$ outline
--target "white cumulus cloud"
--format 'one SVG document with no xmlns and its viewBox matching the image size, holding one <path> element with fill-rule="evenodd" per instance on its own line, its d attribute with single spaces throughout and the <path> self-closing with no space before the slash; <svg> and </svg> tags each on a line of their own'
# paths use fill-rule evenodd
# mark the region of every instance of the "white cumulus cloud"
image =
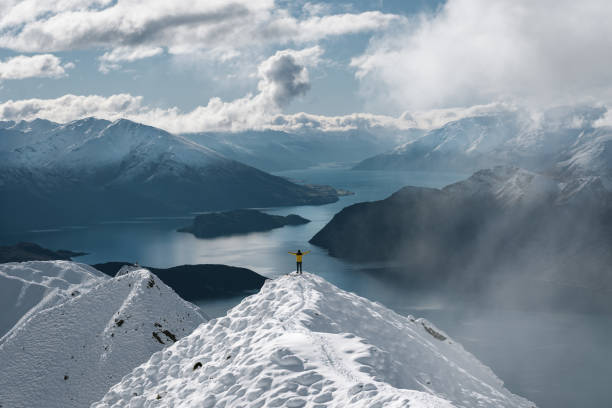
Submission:
<svg viewBox="0 0 612 408">
<path fill-rule="evenodd" d="M 19 55 L 0 62 L 0 80 L 14 80 L 38 77 L 43 78 L 58 78 L 66 75 L 66 70 L 75 67 L 71 62 L 62 64 L 61 59 L 51 54 L 40 54 L 31 56 Z"/>
<path fill-rule="evenodd" d="M 163 48 L 159 47 L 154 47 L 138 46 L 136 47 L 118 47 L 109 52 L 105 52 L 99 59 L 101 62 L 99 69 L 102 73 L 107 73 L 111 70 L 120 68 L 120 62 L 130 62 L 159 55 L 163 53 Z"/>
<path fill-rule="evenodd" d="M 7 120 L 30 120 L 36 118 L 43 118 L 58 122 L 65 122 L 89 116 L 94 116 L 113 120 L 122 117 L 159 127 L 175 132 L 182 132 L 212 130 L 224 130 L 233 131 L 260 128 L 270 125 L 281 112 L 281 108 L 287 105 L 294 99 L 306 93 L 310 87 L 308 67 L 313 67 L 320 63 L 323 50 L 318 45 L 300 50 L 289 49 L 278 51 L 259 65 L 257 72 L 259 79 L 257 87 L 258 92 L 230 101 L 224 101 L 217 97 L 211 98 L 206 105 L 197 107 L 191 111 L 184 112 L 175 107 L 165 109 L 142 106 L 142 97 L 125 94 L 120 94 L 107 97 L 96 95 L 85 96 L 67 95 L 54 99 L 33 99 L 3 102 L 0 106 L 0 118 Z"/>
<path fill-rule="evenodd" d="M 156 55 L 164 51 L 172 55 L 180 55 L 211 52 L 218 49 L 227 54 L 238 50 L 269 45 L 302 44 L 316 41 L 329 37 L 362 32 L 371 32 L 383 29 L 401 17 L 376 11 L 368 12 L 294 16 L 271 0 L 205 0 L 183 1 L 151 0 L 144 2 L 133 0 L 81 0 L 37 1 L 33 0 L 15 1 L 8 0 L 3 4 L 0 19 L 0 47 L 25 52 L 52 52 L 72 50 L 95 49 L 106 50 L 101 59 L 101 70 L 113 69 L 120 61 L 131 61 Z"/>
</svg>

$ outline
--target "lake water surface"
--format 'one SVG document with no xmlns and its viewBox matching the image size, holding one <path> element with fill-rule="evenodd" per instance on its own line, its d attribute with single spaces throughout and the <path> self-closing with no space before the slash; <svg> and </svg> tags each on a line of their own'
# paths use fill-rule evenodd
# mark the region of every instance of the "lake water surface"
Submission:
<svg viewBox="0 0 612 408">
<path fill-rule="evenodd" d="M 26 232 L 0 236 L 0 243 L 10 244 L 20 241 L 31 241 L 52 249 L 66 249 L 90 253 L 75 260 L 91 264 L 109 261 L 127 261 L 155 267 L 167 267 L 184 264 L 217 263 L 246 267 L 271 278 L 290 272 L 295 268 L 294 257 L 286 253 L 298 249 L 312 251 L 304 259 L 304 269 L 322 276 L 338 286 L 384 304 L 399 313 L 427 318 L 461 343 L 500 377 L 511 391 L 526 397 L 545 408 L 570 407 L 612 407 L 612 318 L 607 316 L 576 314 L 558 311 L 535 311 L 478 308 L 467 301 L 459 302 L 431 289 L 399 287 L 392 282 L 364 271 L 364 267 L 330 257 L 325 250 L 308 244 L 308 240 L 345 206 L 358 202 L 382 199 L 406 185 L 440 187 L 464 178 L 461 174 L 421 172 L 388 172 L 352 171 L 340 168 L 319 168 L 284 172 L 277 174 L 299 181 L 317 184 L 328 184 L 355 192 L 355 195 L 343 197 L 336 203 L 320 206 L 302 206 L 264 209 L 270 213 L 282 215 L 295 213 L 311 220 L 308 224 L 281 228 L 267 232 L 211 239 L 199 239 L 190 234 L 176 232 L 177 228 L 190 224 L 192 217 L 135 219 L 129 222 L 113 222 L 86 226 L 73 226 L 54 230 Z M 209 316 L 219 316 L 240 301 L 241 296 L 229 299 L 201 302 L 200 306 Z"/>
</svg>

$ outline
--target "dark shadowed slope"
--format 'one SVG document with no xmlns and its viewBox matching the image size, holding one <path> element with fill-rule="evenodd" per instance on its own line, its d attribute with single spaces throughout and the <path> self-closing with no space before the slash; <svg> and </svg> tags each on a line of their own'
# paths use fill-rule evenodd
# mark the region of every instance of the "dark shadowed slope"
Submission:
<svg viewBox="0 0 612 408">
<path fill-rule="evenodd" d="M 69 251 L 70 250 L 60 250 L 54 251 L 40 246 L 34 243 L 24 242 L 9 246 L 0 246 L 0 263 L 32 261 L 61 260 L 71 260 L 71 258 L 86 255 L 86 253 Z"/>
</svg>

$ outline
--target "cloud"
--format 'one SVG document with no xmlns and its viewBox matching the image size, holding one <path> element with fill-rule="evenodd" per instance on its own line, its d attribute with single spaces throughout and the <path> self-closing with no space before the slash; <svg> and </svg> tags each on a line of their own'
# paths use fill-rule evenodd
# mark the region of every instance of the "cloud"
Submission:
<svg viewBox="0 0 612 408">
<path fill-rule="evenodd" d="M 99 69 L 102 73 L 107 73 L 111 70 L 120 68 L 120 62 L 130 62 L 141 59 L 152 57 L 163 53 L 163 49 L 160 47 L 118 47 L 109 52 L 104 53 L 99 59 L 101 62 Z"/>
<path fill-rule="evenodd" d="M 298 50 L 289 49 L 278 51 L 259 65 L 257 73 L 260 79 L 257 87 L 259 92 L 227 102 L 216 97 L 210 99 L 206 106 L 199 106 L 189 112 L 182 112 L 176 107 L 165 109 L 142 106 L 142 97 L 125 94 L 113 95 L 107 98 L 97 95 L 83 96 L 67 95 L 54 99 L 34 99 L 15 101 L 8 101 L 0 104 L 0 118 L 7 120 L 15 120 L 41 118 L 59 122 L 65 122 L 90 116 L 94 116 L 112 120 L 123 117 L 176 132 L 183 132 L 213 130 L 232 131 L 262 128 L 269 125 L 281 112 L 281 108 L 287 105 L 295 98 L 306 93 L 310 88 L 308 67 L 313 67 L 320 63 L 323 49 L 317 46 Z M 131 56 L 118 55 L 116 60 L 120 61 Z"/>
<path fill-rule="evenodd" d="M 128 94 L 119 94 L 106 97 L 98 95 L 79 96 L 67 95 L 54 99 L 30 99 L 0 103 L 0 120 L 29 120 L 40 118 L 62 123 L 91 116 L 113 120 L 125 118 L 157 127 L 176 133 L 211 131 L 236 131 L 269 129 L 291 131 L 315 130 L 326 131 L 337 131 L 359 129 L 392 131 L 413 128 L 432 128 L 463 117 L 493 113 L 514 108 L 504 104 L 492 104 L 460 109 L 443 109 L 410 113 L 406 112 L 398 117 L 360 113 L 337 116 L 329 116 L 304 113 L 284 114 L 281 110 L 293 100 L 310 90 L 309 69 L 322 63 L 324 50 L 319 45 L 299 50 L 287 49 L 278 51 L 260 64 L 257 70 L 259 81 L 257 86 L 258 92 L 230 101 L 224 101 L 217 97 L 211 98 L 207 104 L 186 112 L 176 107 L 157 108 L 144 105 L 142 97 Z"/>
<path fill-rule="evenodd" d="M 397 132 L 415 128 L 432 129 L 462 118 L 512 112 L 529 115 L 534 126 L 552 128 L 564 128 L 607 125 L 606 107 L 581 106 L 563 107 L 540 111 L 527 111 L 515 105 L 500 103 L 453 109 L 442 109 L 401 114 L 397 117 L 367 113 L 354 113 L 346 115 L 330 116 L 305 113 L 285 114 L 276 109 L 260 94 L 249 95 L 226 103 L 219 98 L 211 98 L 207 105 L 185 112 L 176 107 L 163 109 L 143 105 L 143 97 L 126 94 L 117 94 L 106 97 L 98 95 L 77 96 L 67 95 L 54 99 L 32 99 L 0 103 L 0 120 L 31 120 L 40 118 L 62 123 L 93 116 L 110 120 L 124 118 L 177 133 L 202 132 L 206 131 L 227 132 L 268 129 L 293 132 L 310 131 L 332 131 L 365 130 L 378 134 L 393 135 Z"/>
<path fill-rule="evenodd" d="M 66 75 L 66 70 L 74 67 L 74 63 L 67 63 L 62 65 L 61 59 L 51 54 L 42 54 L 30 56 L 21 55 L 0 61 L 0 80 L 11 80 L 31 78 L 37 77 L 42 78 L 58 78 Z"/>
<path fill-rule="evenodd" d="M 536 2 L 528 0 L 448 0 L 442 8 L 433 14 L 422 15 L 404 23 L 401 29 L 390 30 L 372 40 L 366 52 L 352 61 L 362 92 L 371 102 L 371 106 L 380 106 L 397 111 L 416 110 L 485 104 L 500 100 L 510 100 L 532 105 L 575 103 L 579 101 L 609 101 L 612 96 L 612 26 L 609 22 L 612 15 L 612 3 L 607 0 L 592 0 L 585 2 L 570 0 L 545 0 Z"/>
<path fill-rule="evenodd" d="M 84 49 L 102 49 L 107 51 L 102 57 L 102 70 L 113 68 L 118 62 L 150 57 L 164 50 L 173 55 L 201 53 L 217 49 L 225 51 L 292 43 L 299 44 L 314 42 L 328 37 L 363 32 L 380 30 L 401 18 L 395 15 L 378 12 L 348 13 L 319 15 L 305 14 L 299 17 L 292 16 L 287 10 L 277 7 L 273 0 L 252 1 L 248 0 L 199 0 L 187 2 L 169 2 L 165 0 L 149 0 L 146 5 L 134 0 L 89 0 L 62 0 L 54 2 L 26 1 L 8 1 L 0 18 L 0 47 L 26 52 L 51 52 Z M 318 12 L 322 13 L 326 10 L 319 7 Z"/>
<path fill-rule="evenodd" d="M 0 116 L 6 120 L 31 120 L 37 118 L 41 118 L 63 123 L 90 116 L 112 119 L 112 120 L 136 114 L 141 111 L 142 97 L 125 94 L 119 94 L 106 97 L 96 95 L 82 96 L 68 94 L 54 99 L 31 99 L 14 101 L 10 100 L 0 104 Z"/>
<path fill-rule="evenodd" d="M 218 98 L 211 98 L 207 105 L 197 107 L 191 111 L 184 112 L 175 107 L 164 109 L 143 105 L 142 97 L 125 94 L 112 95 L 108 97 L 97 95 L 78 96 L 69 94 L 56 99 L 33 99 L 14 101 L 10 100 L 0 104 L 0 120 L 30 120 L 40 118 L 63 123 L 92 116 L 112 120 L 124 118 L 164 129 L 174 133 L 212 131 L 236 131 L 270 129 L 292 131 L 310 130 L 333 131 L 356 129 L 407 129 L 415 126 L 415 122 L 409 119 L 361 113 L 339 116 L 328 116 L 303 113 L 291 114 L 284 114 L 261 102 L 261 93 L 259 97 L 250 95 L 230 102 L 225 102 Z"/>
<path fill-rule="evenodd" d="M 319 45 L 299 50 L 287 49 L 278 51 L 259 64 L 256 74 L 259 79 L 257 91 L 231 101 L 224 101 L 217 97 L 211 98 L 207 104 L 186 112 L 176 107 L 157 108 L 144 105 L 142 97 L 128 94 L 119 94 L 106 97 L 98 95 L 79 96 L 67 95 L 54 99 L 32 99 L 0 103 L 0 120 L 29 120 L 40 118 L 62 123 L 91 116 L 112 120 L 126 118 L 177 133 L 208 131 L 237 131 L 269 129 L 291 131 L 316 130 L 325 131 L 337 131 L 358 129 L 382 131 L 393 131 L 414 128 L 433 128 L 464 117 L 490 114 L 519 109 L 510 104 L 498 103 L 459 108 L 405 112 L 397 117 L 364 113 L 358 113 L 336 116 L 329 116 L 304 113 L 284 114 L 281 109 L 310 89 L 309 70 L 324 62 L 324 51 Z M 131 56 L 127 54 L 116 56 L 118 62 Z"/>
<path fill-rule="evenodd" d="M 323 51 L 320 47 L 316 46 L 299 51 L 291 50 L 277 51 L 274 55 L 261 63 L 258 70 L 259 76 L 262 78 L 257 87 L 261 92 L 263 98 L 267 98 L 275 107 L 283 107 L 287 105 L 296 97 L 305 94 L 310 88 L 310 84 L 307 66 L 314 66 L 318 64 Z"/>
</svg>

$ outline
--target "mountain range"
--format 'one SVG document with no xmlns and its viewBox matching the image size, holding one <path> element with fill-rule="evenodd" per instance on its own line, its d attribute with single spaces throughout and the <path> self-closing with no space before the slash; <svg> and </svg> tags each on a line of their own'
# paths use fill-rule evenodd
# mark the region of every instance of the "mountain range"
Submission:
<svg viewBox="0 0 612 408">
<path fill-rule="evenodd" d="M 142 216 L 179 215 L 197 211 L 288 205 L 321 204 L 337 201 L 336 191 L 330 187 L 299 185 L 228 158 L 206 147 L 184 138 L 159 129 L 125 120 L 110 121 L 88 118 L 62 125 L 42 120 L 27 122 L 2 122 L 0 132 L 0 224 L 4 230 L 23 228 L 39 228 Z"/>
<path fill-rule="evenodd" d="M 197 133 L 183 134 L 184 137 L 197 143 L 211 148 L 227 157 L 267 171 L 277 171 L 299 169 L 321 166 L 345 165 L 356 163 L 376 153 L 382 153 L 424 132 L 420 128 L 402 132 L 372 132 L 358 129 L 343 131 L 313 131 L 290 132 L 269 130 L 255 131 L 212 133 Z"/>
<path fill-rule="evenodd" d="M 507 110 L 459 119 L 428 131 L 384 153 L 367 158 L 353 167 L 359 170 L 419 170 L 471 172 L 500 165 L 512 165 L 535 171 L 557 175 L 572 176 L 598 175 L 609 186 L 612 175 L 610 164 L 612 137 L 612 127 L 597 126 L 597 122 L 606 113 L 606 109 L 601 107 L 580 106 L 550 109 L 536 117 L 529 112 L 518 110 Z"/>
</svg>

